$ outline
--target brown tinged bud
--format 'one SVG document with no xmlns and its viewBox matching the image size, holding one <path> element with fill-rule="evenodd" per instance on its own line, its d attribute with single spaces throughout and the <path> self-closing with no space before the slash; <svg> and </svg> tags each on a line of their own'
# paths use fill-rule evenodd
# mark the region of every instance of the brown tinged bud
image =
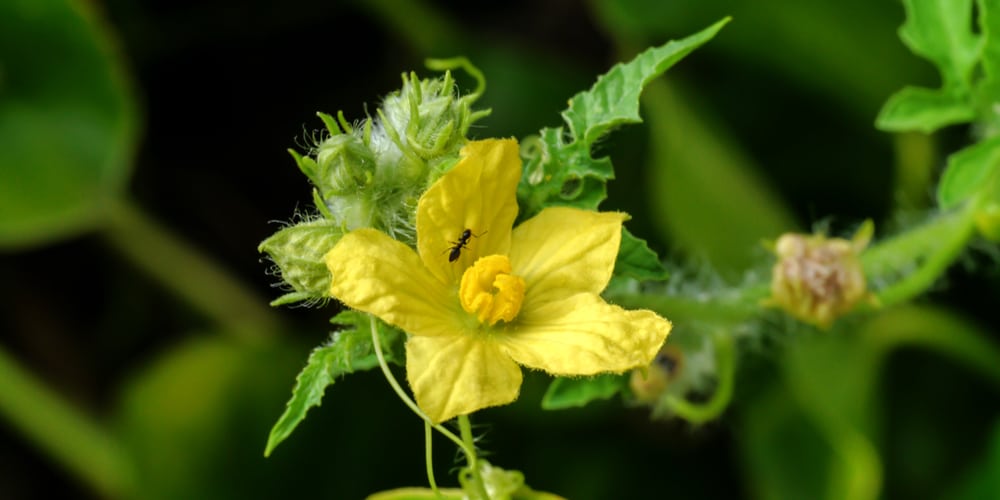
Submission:
<svg viewBox="0 0 1000 500">
<path fill-rule="evenodd" d="M 861 302 L 874 303 L 876 299 L 868 291 L 859 255 L 872 238 L 873 226 L 870 221 L 866 221 L 851 240 L 839 238 L 829 238 L 824 235 L 783 234 L 774 245 L 778 260 L 773 269 L 771 286 L 772 296 L 765 301 L 765 305 L 779 307 L 800 320 L 824 328 L 829 327 L 835 319 L 851 311 Z"/>
</svg>

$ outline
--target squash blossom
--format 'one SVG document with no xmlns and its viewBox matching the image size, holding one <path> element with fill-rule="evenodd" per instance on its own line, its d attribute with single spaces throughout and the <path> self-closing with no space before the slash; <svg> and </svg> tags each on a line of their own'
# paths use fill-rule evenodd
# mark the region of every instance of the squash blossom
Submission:
<svg viewBox="0 0 1000 500">
<path fill-rule="evenodd" d="M 611 277 L 626 214 L 549 207 L 512 230 L 518 210 L 515 192 L 522 172 L 517 141 L 492 139 L 467 143 L 456 166 L 438 180 L 419 198 L 416 217 L 417 251 L 375 229 L 358 229 L 344 236 L 324 258 L 332 276 L 330 294 L 351 308 L 370 313 L 407 332 L 406 367 L 408 382 L 421 409 L 436 423 L 487 407 L 508 404 L 517 398 L 522 380 L 521 365 L 560 376 L 583 376 L 647 366 L 656 356 L 672 325 L 650 310 L 628 311 L 605 302 L 599 295 Z"/>
</svg>

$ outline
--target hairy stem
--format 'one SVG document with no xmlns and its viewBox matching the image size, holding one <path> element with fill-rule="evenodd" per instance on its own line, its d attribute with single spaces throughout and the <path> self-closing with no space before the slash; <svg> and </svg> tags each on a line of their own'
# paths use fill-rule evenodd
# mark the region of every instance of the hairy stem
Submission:
<svg viewBox="0 0 1000 500">
<path fill-rule="evenodd" d="M 879 243 L 861 254 L 866 276 L 875 283 L 901 275 L 899 279 L 875 292 L 881 304 L 887 306 L 907 301 L 926 291 L 937 281 L 960 254 L 974 234 L 974 205 L 970 203 L 963 210 L 942 214 L 922 225 Z"/>
<path fill-rule="evenodd" d="M 471 424 L 467 415 L 460 415 L 458 420 L 463 440 L 465 443 L 465 448 L 468 464 L 477 494 L 481 500 L 489 500 L 489 496 L 482 479 L 481 473 L 478 462 L 478 458 L 475 452 L 475 446 L 471 428 Z"/>
</svg>

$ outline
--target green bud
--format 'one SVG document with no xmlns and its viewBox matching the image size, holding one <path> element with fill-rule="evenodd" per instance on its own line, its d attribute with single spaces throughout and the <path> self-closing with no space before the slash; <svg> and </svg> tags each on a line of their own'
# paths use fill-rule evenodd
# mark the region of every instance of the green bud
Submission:
<svg viewBox="0 0 1000 500">
<path fill-rule="evenodd" d="M 354 135 L 342 134 L 329 137 L 317 146 L 315 158 L 315 176 L 312 180 L 324 198 L 336 195 L 342 195 L 357 192 L 372 183 L 375 169 L 375 156 L 364 144 L 361 138 Z"/>
<path fill-rule="evenodd" d="M 314 201 L 321 216 L 341 232 L 367 227 L 378 229 L 407 244 L 415 244 L 415 216 L 417 200 L 431 184 L 454 165 L 472 123 L 488 114 L 488 110 L 472 112 L 469 108 L 485 89 L 485 82 L 480 72 L 463 58 L 428 61 L 429 67 L 446 72 L 440 77 L 421 79 L 412 73 L 403 75 L 401 88 L 385 97 L 381 107 L 364 121 L 351 125 L 340 111 L 336 116 L 318 113 L 326 128 L 322 141 L 316 143 L 306 156 L 290 151 L 299 168 L 315 186 Z M 461 66 L 479 82 L 475 92 L 461 97 L 449 70 Z M 283 261 L 275 259 L 285 276 Z M 305 285 L 294 283 L 296 290 Z"/>
<path fill-rule="evenodd" d="M 294 292 L 284 295 L 271 304 L 276 305 L 304 300 L 326 298 L 328 294 L 331 278 L 323 257 L 339 240 L 343 234 L 342 230 L 334 221 L 322 219 L 302 223 L 282 229 L 261 243 L 258 248 L 258 252 L 266 252 L 277 267 L 283 280 L 291 286 Z"/>
</svg>

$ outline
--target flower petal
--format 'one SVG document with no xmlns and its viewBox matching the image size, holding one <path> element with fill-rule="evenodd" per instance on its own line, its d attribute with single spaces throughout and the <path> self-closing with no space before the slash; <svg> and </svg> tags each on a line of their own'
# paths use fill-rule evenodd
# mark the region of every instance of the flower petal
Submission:
<svg viewBox="0 0 1000 500">
<path fill-rule="evenodd" d="M 519 316 L 506 332 L 495 337 L 505 352 L 520 364 L 558 375 L 591 375 L 603 372 L 620 372 L 650 364 L 665 340 L 671 328 L 670 322 L 651 311 L 646 310 L 628 311 L 605 302 L 598 296 L 582 292 L 563 300 L 551 301 L 532 308 L 526 303 Z"/>
<path fill-rule="evenodd" d="M 554 207 L 543 210 L 539 214 L 518 226 L 513 233 L 510 257 L 514 273 L 524 278 L 527 285 L 524 302 L 545 302 L 583 292 L 598 294 L 605 288 L 611 277 L 620 244 L 622 222 L 628 218 L 626 214 L 614 212 L 595 212 L 563 207 Z"/>
<path fill-rule="evenodd" d="M 461 318 L 468 316 L 461 308 L 455 292 L 433 277 L 423 266 L 415 252 L 407 246 L 378 231 L 371 229 L 359 229 L 345 235 L 325 256 L 325 262 L 332 275 L 330 294 L 351 308 L 374 314 L 386 322 L 401 328 L 412 335 L 452 335 L 463 329 Z"/>
<path fill-rule="evenodd" d="M 510 403 L 517 398 L 522 380 L 521 370 L 511 358 L 502 352 L 495 342 L 480 335 L 469 334 L 443 337 L 411 337 L 406 343 L 407 378 L 421 409 L 436 423 L 448 420 L 459 415 L 469 414 L 482 408 Z"/>
<path fill-rule="evenodd" d="M 510 245 L 511 228 L 517 213 L 516 190 L 522 172 L 517 141 L 512 139 L 491 139 L 470 142 L 461 149 L 461 160 L 430 187 L 419 200 L 416 219 L 418 250 L 425 266 L 443 282 L 458 283 L 463 271 L 480 256 L 495 254 L 506 254 Z M 450 260 L 451 254 L 466 229 L 471 232 L 466 241 L 466 248 L 458 250 L 455 261 Z"/>
</svg>

